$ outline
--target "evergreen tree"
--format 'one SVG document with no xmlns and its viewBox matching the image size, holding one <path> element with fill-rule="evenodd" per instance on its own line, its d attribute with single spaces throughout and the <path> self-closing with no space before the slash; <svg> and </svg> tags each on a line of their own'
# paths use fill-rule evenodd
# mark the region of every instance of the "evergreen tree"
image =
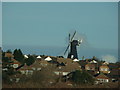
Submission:
<svg viewBox="0 0 120 90">
<path fill-rule="evenodd" d="M 25 62 L 28 66 L 32 65 L 35 61 L 35 57 L 34 56 L 30 56 L 30 54 L 27 59 L 26 58 Z"/>
<path fill-rule="evenodd" d="M 73 74 L 72 77 L 72 81 L 76 83 L 77 84 L 83 84 L 90 83 L 94 83 L 94 78 L 89 74 L 85 71 L 76 70 Z"/>
<path fill-rule="evenodd" d="M 19 49 L 17 50 L 16 48 L 13 53 L 14 57 L 14 59 L 15 59 L 20 62 L 23 63 L 24 61 L 24 56 L 21 50 Z"/>
</svg>

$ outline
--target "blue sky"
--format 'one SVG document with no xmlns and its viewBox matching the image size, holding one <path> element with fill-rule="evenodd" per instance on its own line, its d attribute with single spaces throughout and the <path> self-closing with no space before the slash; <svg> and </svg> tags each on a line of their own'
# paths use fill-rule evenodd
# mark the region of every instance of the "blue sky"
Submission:
<svg viewBox="0 0 120 90">
<path fill-rule="evenodd" d="M 54 47 L 62 47 L 67 46 L 66 40 L 65 40 L 68 35 L 69 32 L 76 30 L 80 33 L 84 33 L 86 35 L 88 43 L 89 43 L 91 47 L 99 49 L 112 49 L 117 50 L 118 48 L 118 3 L 116 2 L 95 2 L 84 2 L 86 3 L 81 2 L 77 3 L 69 2 L 54 3 L 52 2 L 48 3 L 48 2 L 44 3 L 42 2 L 36 3 L 30 2 L 32 3 L 26 2 L 28 3 L 13 3 L 6 2 L 2 3 L 3 7 L 2 6 L 3 23 L 3 47 L 6 46 L 25 46 L 30 47 L 28 46 L 37 47 L 49 46 Z"/>
</svg>

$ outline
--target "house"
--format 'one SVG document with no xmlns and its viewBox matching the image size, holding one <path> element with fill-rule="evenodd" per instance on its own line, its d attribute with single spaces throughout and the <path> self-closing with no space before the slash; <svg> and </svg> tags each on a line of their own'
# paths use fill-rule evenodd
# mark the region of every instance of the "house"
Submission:
<svg viewBox="0 0 120 90">
<path fill-rule="evenodd" d="M 48 60 L 41 60 L 40 62 L 39 60 L 39 64 L 43 67 L 45 67 L 50 64 L 46 61 Z"/>
<path fill-rule="evenodd" d="M 85 70 L 93 70 L 94 72 L 95 68 L 95 66 L 96 65 L 89 63 L 85 65 Z"/>
<path fill-rule="evenodd" d="M 71 59 L 58 58 L 58 60 L 57 58 L 58 63 L 62 63 L 64 65 L 61 65 L 55 68 L 57 69 L 53 72 L 57 75 L 61 75 L 64 76 L 70 73 L 71 72 L 75 71 L 76 70 L 81 70 L 81 65 L 80 67 L 79 63 L 75 62 Z"/>
<path fill-rule="evenodd" d="M 9 76 L 9 78 L 11 82 L 16 82 L 17 83 L 21 80 L 19 79 L 23 76 L 21 74 L 17 73 L 17 74 Z"/>
<path fill-rule="evenodd" d="M 53 59 L 48 56 L 48 57 L 44 59 L 47 61 L 51 61 Z"/>
<path fill-rule="evenodd" d="M 109 65 L 109 63 L 105 61 L 104 63 L 103 61 L 103 65 Z"/>
<path fill-rule="evenodd" d="M 108 83 L 109 81 L 109 77 L 108 77 L 102 73 L 95 75 L 96 80 L 96 84 L 103 83 Z"/>
<path fill-rule="evenodd" d="M 41 59 L 41 56 L 40 55 L 35 58 L 40 59 Z"/>
<path fill-rule="evenodd" d="M 86 63 L 87 64 L 86 60 L 79 60 L 79 62 L 78 62 L 80 65 L 82 70 L 86 69 L 85 68 Z"/>
<path fill-rule="evenodd" d="M 77 59 L 72 60 L 76 62 L 80 60 Z"/>
<path fill-rule="evenodd" d="M 12 53 L 6 52 L 5 53 L 5 57 L 12 58 L 14 57 Z"/>
<path fill-rule="evenodd" d="M 21 64 L 21 63 L 14 59 L 10 60 L 13 62 L 11 63 L 13 67 L 14 68 L 18 68 Z"/>
<path fill-rule="evenodd" d="M 37 60 L 31 65 L 31 67 L 34 71 L 37 70 L 35 71 L 40 71 L 42 67 L 41 68 L 40 62 L 41 61 Z"/>
<path fill-rule="evenodd" d="M 99 67 L 99 71 L 103 73 L 107 73 L 106 74 L 110 73 L 109 67 L 108 66 L 103 64 L 103 65 Z"/>
<path fill-rule="evenodd" d="M 31 66 L 27 66 L 25 63 L 24 66 L 23 66 L 19 69 L 17 70 L 21 72 L 21 74 L 28 75 L 32 75 L 33 74 L 33 70 Z"/>
<path fill-rule="evenodd" d="M 120 71 L 119 73 L 120 69 L 119 64 L 111 63 L 109 63 L 109 68 L 110 72 L 109 75 L 112 81 L 116 81 L 119 80 L 120 76 Z"/>
<path fill-rule="evenodd" d="M 32 75 L 34 71 L 40 71 L 42 68 L 47 66 L 50 65 L 47 61 L 43 60 L 36 60 L 32 65 L 28 66 L 25 64 L 19 68 L 17 70 L 21 72 L 23 74 L 28 75 Z"/>
<path fill-rule="evenodd" d="M 95 63 L 96 65 L 97 61 L 93 60 L 89 62 L 91 63 Z"/>
<path fill-rule="evenodd" d="M 111 70 L 109 75 L 108 73 L 107 75 L 110 79 L 112 82 L 118 81 L 120 79 L 120 75 L 119 71 L 120 71 L 118 68 L 115 68 Z"/>
</svg>

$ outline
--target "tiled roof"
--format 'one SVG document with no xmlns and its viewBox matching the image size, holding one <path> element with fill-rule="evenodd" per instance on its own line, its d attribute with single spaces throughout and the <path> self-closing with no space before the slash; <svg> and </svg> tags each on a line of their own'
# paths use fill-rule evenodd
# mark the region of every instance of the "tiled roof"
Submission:
<svg viewBox="0 0 120 90">
<path fill-rule="evenodd" d="M 65 65 L 66 66 L 62 66 L 60 70 L 59 67 L 55 69 L 66 72 L 70 72 L 76 70 L 80 69 L 79 70 L 81 69 L 81 65 L 80 67 L 79 63 L 72 61 L 74 60 L 68 59 L 59 58 L 57 61 L 60 63 L 64 63 Z"/>
<path fill-rule="evenodd" d="M 20 70 L 32 70 L 32 66 L 27 66 L 26 64 L 19 69 Z"/>
<path fill-rule="evenodd" d="M 5 56 L 6 57 L 14 57 L 12 53 L 7 53 L 6 51 Z"/>
<path fill-rule="evenodd" d="M 102 65 L 102 66 L 99 67 L 101 68 L 110 68 L 106 65 Z"/>
<path fill-rule="evenodd" d="M 94 69 L 95 65 L 93 64 L 89 63 L 84 66 L 89 67 L 93 67 Z"/>
<path fill-rule="evenodd" d="M 100 73 L 97 77 L 96 75 L 97 80 L 98 78 L 101 79 L 109 79 L 107 76 L 102 73 Z"/>
</svg>

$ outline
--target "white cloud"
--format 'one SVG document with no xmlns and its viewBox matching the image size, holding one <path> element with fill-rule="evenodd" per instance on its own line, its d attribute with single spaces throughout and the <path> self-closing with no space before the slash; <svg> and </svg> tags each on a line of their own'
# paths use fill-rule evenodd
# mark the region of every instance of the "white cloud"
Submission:
<svg viewBox="0 0 120 90">
<path fill-rule="evenodd" d="M 110 62 L 114 63 L 118 61 L 116 57 L 112 55 L 104 55 L 103 57 L 102 55 L 102 60 L 109 62 Z"/>
</svg>

